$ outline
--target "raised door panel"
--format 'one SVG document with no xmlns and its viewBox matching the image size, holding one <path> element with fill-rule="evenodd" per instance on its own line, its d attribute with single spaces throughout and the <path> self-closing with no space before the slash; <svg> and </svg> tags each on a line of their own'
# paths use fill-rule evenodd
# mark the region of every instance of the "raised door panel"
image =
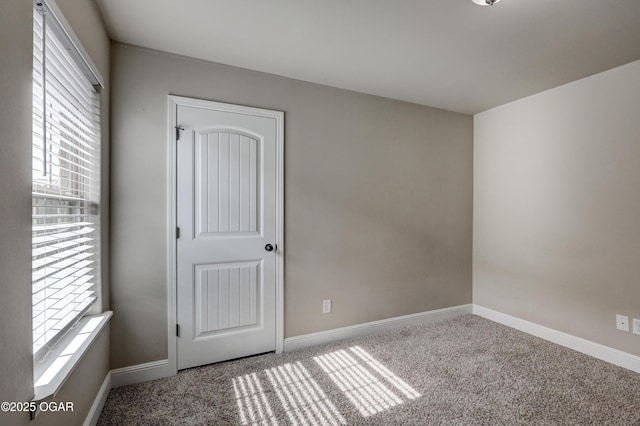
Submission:
<svg viewBox="0 0 640 426">
<path fill-rule="evenodd" d="M 195 182 L 194 207 L 195 217 L 194 238 L 205 236 L 244 235 L 256 235 L 260 233 L 260 180 L 259 165 L 260 141 L 256 138 L 240 133 L 228 131 L 196 132 L 194 155 L 195 172 L 194 176 Z"/>
<path fill-rule="evenodd" d="M 193 310 L 195 314 L 195 339 L 237 331 L 261 326 L 261 317 L 260 308 L 262 304 L 261 275 L 262 261 L 247 261 L 249 262 L 215 263 L 195 266 L 194 294 L 195 293 Z"/>
</svg>

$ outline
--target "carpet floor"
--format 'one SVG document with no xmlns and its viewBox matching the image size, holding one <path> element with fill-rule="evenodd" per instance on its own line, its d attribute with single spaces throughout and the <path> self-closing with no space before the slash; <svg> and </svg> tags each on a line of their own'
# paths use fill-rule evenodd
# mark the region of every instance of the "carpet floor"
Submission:
<svg viewBox="0 0 640 426">
<path fill-rule="evenodd" d="M 610 364 L 473 315 L 467 315 L 427 325 L 411 327 L 369 337 L 356 338 L 279 355 L 267 354 L 180 371 L 176 376 L 111 390 L 98 425 L 442 425 L 640 425 L 640 374 Z"/>
</svg>

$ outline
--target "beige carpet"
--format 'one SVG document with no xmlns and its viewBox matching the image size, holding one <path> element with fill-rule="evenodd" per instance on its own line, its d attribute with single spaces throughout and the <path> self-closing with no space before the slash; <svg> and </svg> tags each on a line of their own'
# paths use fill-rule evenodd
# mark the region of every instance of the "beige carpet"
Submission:
<svg viewBox="0 0 640 426">
<path fill-rule="evenodd" d="M 280 355 L 268 354 L 181 371 L 177 376 L 111 390 L 98 425 L 353 425 L 640 425 L 640 375 L 475 316 L 467 315 L 426 326 L 412 327 L 367 338 L 358 338 Z"/>
</svg>

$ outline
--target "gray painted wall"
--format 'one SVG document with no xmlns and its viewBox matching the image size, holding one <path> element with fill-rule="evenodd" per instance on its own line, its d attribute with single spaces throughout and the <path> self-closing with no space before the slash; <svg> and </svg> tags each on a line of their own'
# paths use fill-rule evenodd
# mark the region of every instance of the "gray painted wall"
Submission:
<svg viewBox="0 0 640 426">
<path fill-rule="evenodd" d="M 629 64 L 474 116 L 474 204 L 473 297 L 474 303 L 640 356 L 640 336 L 615 330 L 615 313 L 640 318 L 640 225 L 640 61 Z"/>
<path fill-rule="evenodd" d="M 32 3 L 24 0 L 1 0 L 0 5 L 0 55 L 3 59 L 0 76 L 0 138 L 0 237 L 0 359 L 0 401 L 29 401 L 33 396 L 31 317 L 31 111 L 32 47 Z M 7 414 L 0 412 L 0 425 L 67 425 L 82 424 L 108 370 L 109 332 L 106 328 L 57 396 L 56 401 L 74 401 L 76 410 L 69 415 L 49 413 L 41 414 L 34 423 L 30 421 L 28 413 Z M 108 82 L 109 43 L 94 2 L 90 0 L 59 0 L 58 4 L 103 75 Z M 108 121 L 103 121 L 105 149 L 103 160 L 108 168 Z M 108 87 L 104 92 L 103 110 L 108 112 Z M 103 232 L 108 235 L 108 216 L 103 222 Z M 107 205 L 108 190 L 103 192 L 103 206 Z M 108 261 L 108 250 L 104 250 L 103 261 Z M 106 293 L 108 278 L 103 277 Z M 108 271 L 108 263 L 104 263 L 103 271 Z"/>
<path fill-rule="evenodd" d="M 111 367 L 115 368 L 167 358 L 166 178 L 167 166 L 167 94 L 173 94 L 285 111 L 285 245 L 285 333 L 287 337 L 471 302 L 472 150 L 472 120 L 469 116 L 288 79 L 270 75 L 112 43 L 112 301 L 113 305 Z M 321 300 L 333 299 L 333 313 L 321 314 Z"/>
<path fill-rule="evenodd" d="M 2 71 L 0 75 L 0 139 L 0 258 L 0 345 L 0 401 L 29 401 L 33 394 L 31 314 L 31 124 L 32 36 L 32 3 L 21 0 L 7 0 L 0 2 L 0 57 L 12 59 L 2 61 Z M 10 415 L 0 413 L 0 423 L 9 423 Z"/>
</svg>

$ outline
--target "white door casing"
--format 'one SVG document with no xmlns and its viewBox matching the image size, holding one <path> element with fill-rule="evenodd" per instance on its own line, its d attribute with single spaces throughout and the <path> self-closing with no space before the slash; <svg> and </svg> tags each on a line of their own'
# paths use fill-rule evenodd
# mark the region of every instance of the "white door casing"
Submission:
<svg viewBox="0 0 640 426">
<path fill-rule="evenodd" d="M 181 369 L 274 350 L 280 352 L 282 348 L 282 256 L 283 252 L 282 225 L 282 173 L 283 113 L 279 112 L 170 96 L 170 121 L 175 157 L 174 167 L 175 207 L 173 219 L 180 230 L 179 239 L 174 235 L 175 270 L 175 295 L 174 310 L 179 328 L 179 338 L 174 336 L 176 368 Z M 275 250 L 266 251 L 270 244 Z"/>
</svg>

